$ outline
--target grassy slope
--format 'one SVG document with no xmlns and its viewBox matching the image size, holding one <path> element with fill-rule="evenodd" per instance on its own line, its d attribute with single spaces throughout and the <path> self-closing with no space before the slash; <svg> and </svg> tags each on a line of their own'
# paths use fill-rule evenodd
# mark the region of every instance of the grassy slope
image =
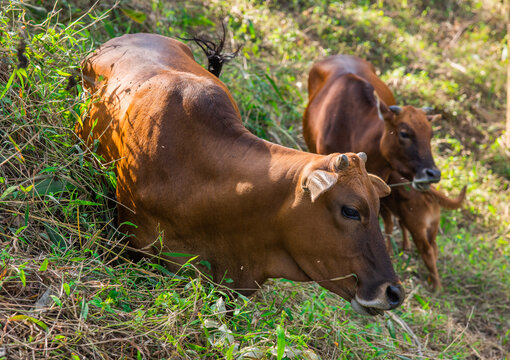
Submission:
<svg viewBox="0 0 510 360">
<path fill-rule="evenodd" d="M 421 352 L 426 358 L 503 358 L 510 353 L 510 309 L 507 303 L 510 295 L 509 242 L 510 166 L 499 143 L 504 120 L 504 15 L 499 2 L 416 1 L 395 1 L 332 3 L 320 0 L 275 2 L 223 1 L 129 2 L 107 14 L 111 4 L 102 3 L 87 14 L 88 1 L 62 2 L 57 5 L 58 14 L 37 2 L 24 13 L 20 5 L 7 6 L 0 16 L 0 136 L 0 264 L 0 358 L 53 357 L 68 358 L 238 358 L 241 354 L 279 357 L 286 344 L 286 357 L 359 359 L 418 358 Z M 246 126 L 259 136 L 293 147 L 303 147 L 299 121 L 306 102 L 306 74 L 312 63 L 321 56 L 343 52 L 361 55 L 374 63 L 402 103 L 434 106 L 444 117 L 435 127 L 434 150 L 445 175 L 440 187 L 453 194 L 467 183 L 469 200 L 463 210 L 443 214 L 439 266 L 445 289 L 437 295 L 428 291 L 425 269 L 414 252 L 409 260 L 402 254 L 394 254 L 395 265 L 410 293 L 403 307 L 384 317 L 373 319 L 355 315 L 346 302 L 315 285 L 272 280 L 252 300 L 237 299 L 234 318 L 225 318 L 222 286 L 213 286 L 194 274 L 191 264 L 177 278 L 156 263 L 131 263 L 111 222 L 114 210 L 108 200 L 115 182 L 110 169 L 91 160 L 95 156 L 78 144 L 71 130 L 76 120 L 85 115 L 86 101 L 80 99 L 81 87 L 65 91 L 68 75 L 77 71 L 80 59 L 106 39 L 127 32 L 150 31 L 178 37 L 192 30 L 216 31 L 219 18 L 227 22 L 235 43 L 242 43 L 244 56 L 227 65 L 222 76 L 239 104 Z M 16 51 L 22 33 L 27 45 L 28 68 L 18 71 Z"/>
</svg>

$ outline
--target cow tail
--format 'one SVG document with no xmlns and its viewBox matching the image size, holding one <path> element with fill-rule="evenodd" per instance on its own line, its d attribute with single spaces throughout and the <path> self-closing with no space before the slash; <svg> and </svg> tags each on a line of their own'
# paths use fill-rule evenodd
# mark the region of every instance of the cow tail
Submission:
<svg viewBox="0 0 510 360">
<path fill-rule="evenodd" d="M 441 207 L 452 210 L 460 208 L 466 196 L 466 186 L 464 186 L 460 194 L 455 198 L 450 198 L 448 197 L 444 194 L 436 190 L 434 191 L 433 192 L 434 197 Z"/>
<path fill-rule="evenodd" d="M 193 41 L 202 49 L 206 56 L 208 60 L 208 71 L 214 75 L 219 78 L 222 70 L 223 65 L 233 59 L 237 56 L 242 46 L 239 46 L 235 52 L 229 53 L 222 53 L 224 49 L 226 38 L 226 31 L 224 23 L 222 23 L 223 34 L 221 38 L 218 39 L 220 43 L 214 43 L 213 41 L 209 40 L 204 37 L 200 37 L 195 35 L 190 38 L 180 38 L 178 39 L 189 41 Z"/>
</svg>

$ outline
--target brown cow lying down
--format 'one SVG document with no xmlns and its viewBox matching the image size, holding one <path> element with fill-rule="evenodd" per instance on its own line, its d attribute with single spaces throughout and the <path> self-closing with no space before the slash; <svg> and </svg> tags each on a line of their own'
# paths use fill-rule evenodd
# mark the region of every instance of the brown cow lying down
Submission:
<svg viewBox="0 0 510 360">
<path fill-rule="evenodd" d="M 387 238 L 387 250 L 391 252 L 391 244 L 390 235 L 393 229 L 392 213 L 398 218 L 403 237 L 403 250 L 410 250 L 410 245 L 406 229 L 410 232 L 414 242 L 424 262 L 430 273 L 429 278 L 430 283 L 435 289 L 439 289 L 441 285 L 436 263 L 438 258 L 438 249 L 436 241 L 436 237 L 439 226 L 441 208 L 452 209 L 457 209 L 461 206 L 466 194 L 466 188 L 465 185 L 458 197 L 454 199 L 449 198 L 439 191 L 431 187 L 429 191 L 424 192 L 420 192 L 404 186 L 393 187 L 391 196 L 387 197 L 381 206 L 381 215 L 384 221 L 384 225 Z M 403 181 L 402 177 L 395 171 L 390 176 L 390 182 L 396 184 Z"/>
<path fill-rule="evenodd" d="M 267 142 L 253 135 L 243 126 L 238 108 L 224 84 L 195 62 L 190 49 L 179 41 L 157 35 L 133 34 L 113 39 L 104 44 L 83 63 L 83 71 L 87 89 L 95 95 L 90 107 L 90 116 L 79 133 L 88 142 L 100 140 L 98 151 L 107 161 L 116 161 L 119 223 L 130 222 L 138 226 L 123 226 L 122 231 L 131 234 L 130 241 L 134 247 L 153 251 L 195 254 L 210 262 L 212 275 L 216 281 L 231 277 L 231 286 L 245 294 L 253 293 L 267 278 L 282 277 L 297 281 L 315 281 L 349 301 L 357 312 L 374 315 L 398 306 L 403 302 L 404 292 L 393 269 L 378 222 L 379 197 L 389 194 L 389 188 L 380 178 L 366 173 L 365 154 L 332 154 L 328 156 L 305 153 Z"/>
<path fill-rule="evenodd" d="M 329 57 L 314 64 L 310 72 L 308 82 L 309 102 L 304 114 L 303 123 L 304 137 L 310 151 L 322 154 L 351 151 L 356 152 L 364 151 L 368 156 L 367 171 L 377 175 L 386 181 L 392 171 L 396 170 L 406 178 L 413 181 L 413 187 L 423 190 L 427 189 L 430 182 L 439 182 L 441 174 L 435 165 L 431 152 L 430 141 L 432 133 L 431 126 L 425 112 L 411 106 L 387 106 L 396 104 L 393 95 L 386 85 L 376 76 L 373 66 L 366 61 L 353 56 L 339 55 Z"/>
</svg>

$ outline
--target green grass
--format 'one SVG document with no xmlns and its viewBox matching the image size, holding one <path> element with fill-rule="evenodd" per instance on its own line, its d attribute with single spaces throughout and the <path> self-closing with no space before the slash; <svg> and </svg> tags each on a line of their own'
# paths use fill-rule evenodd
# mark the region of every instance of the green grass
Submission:
<svg viewBox="0 0 510 360">
<path fill-rule="evenodd" d="M 50 358 L 73 359 L 168 359 L 255 358 L 296 359 L 502 359 L 510 356 L 510 212 L 510 161 L 502 143 L 505 101 L 505 11 L 499 1 L 361 1 L 333 2 L 321 0 L 255 1 L 151 1 L 121 2 L 112 10 L 113 1 L 104 1 L 92 6 L 85 0 L 57 2 L 4 3 L 0 18 L 0 359 Z M 301 115 L 305 107 L 307 73 L 313 62 L 322 56 L 339 53 L 358 54 L 374 63 L 401 103 L 433 106 L 444 118 L 434 126 L 433 146 L 437 163 L 443 169 L 442 189 L 454 195 L 467 183 L 468 199 L 462 210 L 443 212 L 438 240 L 440 251 L 438 266 L 444 288 L 439 294 L 431 292 L 426 281 L 427 272 L 417 253 L 393 255 L 394 264 L 409 294 L 403 306 L 384 317 L 368 318 L 355 314 L 348 303 L 317 285 L 271 280 L 253 297 L 231 300 L 225 287 L 211 283 L 189 263 L 174 275 L 157 263 L 132 260 L 124 238 L 116 231 L 112 195 L 115 184 L 113 169 L 84 147 L 72 132 L 77 121 L 86 116 L 87 99 L 80 85 L 67 89 L 69 79 L 78 77 L 80 60 L 109 38 L 131 32 L 148 31 L 176 37 L 199 31 L 220 32 L 219 21 L 226 22 L 233 48 L 243 43 L 242 56 L 225 66 L 222 77 L 238 103 L 246 126 L 259 136 L 288 146 L 305 149 L 301 134 Z M 206 60 L 197 48 L 192 48 L 201 64 Z M 25 51 L 18 57 L 20 40 L 24 39 Z"/>
</svg>

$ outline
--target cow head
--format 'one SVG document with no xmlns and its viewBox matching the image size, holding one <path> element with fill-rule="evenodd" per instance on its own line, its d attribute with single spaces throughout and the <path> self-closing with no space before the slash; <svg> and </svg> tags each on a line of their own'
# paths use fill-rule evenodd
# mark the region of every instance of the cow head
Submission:
<svg viewBox="0 0 510 360">
<path fill-rule="evenodd" d="M 307 165 L 301 175 L 301 186 L 296 191 L 296 200 L 292 207 L 292 221 L 285 238 L 285 247 L 301 270 L 311 279 L 350 302 L 358 313 L 374 315 L 399 306 L 404 299 L 404 291 L 395 273 L 385 246 L 378 220 L 379 198 L 390 194 L 390 188 L 378 177 L 367 173 L 365 169 L 366 154 L 362 153 L 356 154 L 341 154 L 335 153 Z"/>
<path fill-rule="evenodd" d="M 436 183 L 440 181 L 441 173 L 435 164 L 432 155 L 430 143 L 432 135 L 432 130 L 430 122 L 434 117 L 428 117 L 423 109 L 419 109 L 412 106 L 389 106 L 391 114 L 384 117 L 385 127 L 381 138 L 380 145 L 381 152 L 383 156 L 390 164 L 393 170 L 397 171 L 405 177 L 413 180 L 413 187 L 418 190 L 428 190 L 430 183 Z"/>
</svg>

